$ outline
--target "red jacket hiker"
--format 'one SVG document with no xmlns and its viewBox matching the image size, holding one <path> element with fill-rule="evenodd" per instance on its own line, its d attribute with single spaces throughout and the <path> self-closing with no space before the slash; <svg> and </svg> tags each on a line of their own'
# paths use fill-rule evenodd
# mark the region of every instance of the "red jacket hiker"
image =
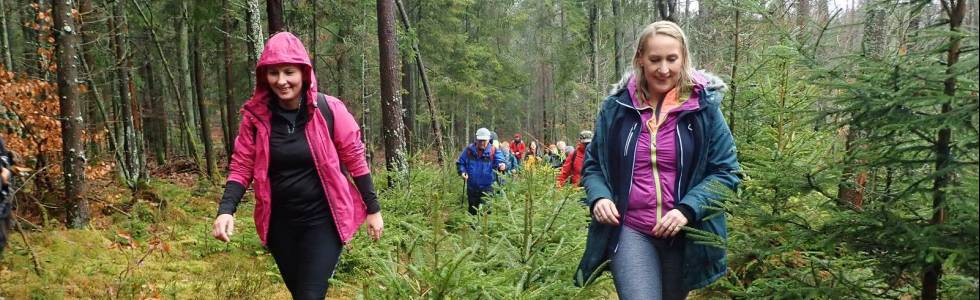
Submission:
<svg viewBox="0 0 980 300">
<path fill-rule="evenodd" d="M 563 187 L 570 178 L 573 186 L 579 186 L 581 178 L 582 170 L 584 163 L 586 147 L 587 143 L 579 143 L 569 159 L 567 159 L 563 165 L 560 173 L 557 178 L 557 187 Z"/>
<path fill-rule="evenodd" d="M 510 148 L 512 154 L 519 160 L 523 160 L 526 149 L 526 144 L 521 140 L 521 136 L 519 133 L 514 135 L 514 139 L 511 143 Z"/>
</svg>

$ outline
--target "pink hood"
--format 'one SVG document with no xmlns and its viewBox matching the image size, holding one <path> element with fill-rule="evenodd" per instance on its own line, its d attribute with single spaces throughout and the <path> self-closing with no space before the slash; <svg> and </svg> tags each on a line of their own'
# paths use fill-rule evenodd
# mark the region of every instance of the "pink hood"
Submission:
<svg viewBox="0 0 980 300">
<path fill-rule="evenodd" d="M 365 159 L 360 130 L 354 118 L 339 99 L 327 95 L 327 102 L 334 115 L 334 136 L 330 136 L 326 121 L 316 105 L 317 83 L 307 51 L 298 38 L 287 32 L 279 32 L 269 39 L 256 66 L 256 87 L 251 98 L 244 104 L 240 112 L 242 118 L 229 168 L 228 181 L 235 181 L 247 187 L 253 182 L 256 201 L 254 215 L 256 228 L 262 244 L 266 244 L 271 208 L 271 188 L 268 175 L 269 163 L 269 131 L 271 115 L 268 105 L 273 96 L 263 74 L 264 67 L 279 64 L 300 64 L 303 74 L 307 109 L 309 120 L 305 131 L 316 169 L 326 194 L 338 233 L 345 244 L 350 241 L 366 217 L 366 207 L 354 184 L 341 172 L 340 165 L 346 166 L 351 176 L 356 177 L 371 173 Z"/>
</svg>

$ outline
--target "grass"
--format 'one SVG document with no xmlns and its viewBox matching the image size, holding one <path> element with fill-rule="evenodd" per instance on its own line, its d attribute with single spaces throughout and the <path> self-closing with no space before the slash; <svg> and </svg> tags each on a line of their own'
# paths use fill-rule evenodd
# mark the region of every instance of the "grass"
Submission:
<svg viewBox="0 0 980 300">
<path fill-rule="evenodd" d="M 554 169 L 536 169 L 523 172 L 499 188 L 487 207 L 492 212 L 475 217 L 464 212 L 462 183 L 452 170 L 421 164 L 412 169 L 407 184 L 379 190 L 386 226 L 383 240 L 374 243 L 361 233 L 347 247 L 332 281 L 329 298 L 370 299 L 516 298 L 520 299 L 589 298 L 616 298 L 609 279 L 584 289 L 572 286 L 572 277 L 584 246 L 588 212 L 578 202 L 582 191 L 553 188 Z M 236 218 L 236 234 L 228 244 L 214 240 L 209 234 L 221 188 L 200 183 L 189 186 L 167 181 L 152 181 L 149 187 L 163 200 L 163 204 L 132 200 L 124 190 L 112 186 L 97 192 L 118 209 L 102 209 L 89 228 L 75 231 L 48 227 L 43 231 L 26 232 L 25 236 L 40 261 L 40 274 L 35 273 L 30 250 L 15 232 L 0 264 L 0 297 L 15 299 L 87 298 L 129 299 L 136 298 L 199 299 L 289 299 L 272 257 L 261 247 L 250 217 L 254 201 L 247 195 Z"/>
</svg>

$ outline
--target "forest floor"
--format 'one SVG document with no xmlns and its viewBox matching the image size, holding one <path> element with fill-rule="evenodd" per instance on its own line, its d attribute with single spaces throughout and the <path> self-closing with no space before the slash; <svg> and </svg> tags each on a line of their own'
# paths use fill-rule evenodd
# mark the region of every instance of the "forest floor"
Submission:
<svg viewBox="0 0 980 300">
<path fill-rule="evenodd" d="M 380 242 L 372 242 L 361 233 L 349 244 L 331 284 L 329 298 L 349 299 L 462 298 L 608 299 L 616 297 L 609 276 L 602 276 L 597 283 L 583 289 L 572 286 L 573 274 L 583 250 L 589 214 L 579 202 L 581 190 L 553 188 L 555 171 L 549 168 L 533 168 L 508 179 L 491 201 L 492 214 L 476 217 L 467 215 L 462 203 L 463 184 L 452 169 L 423 164 L 412 169 L 408 184 L 380 189 L 386 233 Z M 289 299 L 273 260 L 258 240 L 251 216 L 253 201 L 249 194 L 241 205 L 236 220 L 236 232 L 230 243 L 219 242 L 209 235 L 221 187 L 195 180 L 193 175 L 155 176 L 149 187 L 158 200 L 133 199 L 125 188 L 110 182 L 91 182 L 93 220 L 87 229 L 67 230 L 53 219 L 22 223 L 23 233 L 11 229 L 11 239 L 0 265 L 0 299 L 120 298 L 215 299 L 222 298 Z M 374 175 L 380 186 L 385 186 L 383 173 Z"/>
</svg>

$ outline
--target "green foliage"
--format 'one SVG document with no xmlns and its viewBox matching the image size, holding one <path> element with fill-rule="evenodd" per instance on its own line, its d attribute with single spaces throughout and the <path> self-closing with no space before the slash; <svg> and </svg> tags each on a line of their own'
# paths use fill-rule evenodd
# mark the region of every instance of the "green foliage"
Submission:
<svg viewBox="0 0 980 300">
<path fill-rule="evenodd" d="M 750 52 L 747 59 L 748 71 L 740 67 L 735 136 L 740 150 L 739 157 L 747 176 L 738 194 L 724 206 L 732 214 L 729 244 L 731 274 L 712 289 L 737 297 L 814 298 L 896 298 L 920 295 L 923 269 L 937 262 L 943 270 L 939 293 L 946 298 L 974 298 L 978 292 L 978 238 L 977 147 L 977 62 L 975 50 L 961 52 L 959 62 L 951 67 L 944 64 L 949 37 L 960 36 L 964 45 L 976 44 L 976 34 L 951 33 L 947 26 L 925 26 L 907 31 L 910 48 L 873 55 L 845 55 L 827 59 L 812 55 L 810 37 L 775 32 L 772 38 L 778 45 L 766 51 Z M 936 190 L 933 180 L 942 175 L 951 176 L 948 185 L 939 191 L 945 195 L 945 223 L 930 225 Z M 937 132 L 945 127 L 951 130 L 951 164 L 937 171 Z M 859 190 L 863 196 L 863 204 L 843 203 L 838 187 Z M 891 6 L 893 15 L 917 15 L 922 7 Z M 958 85 L 955 94 L 947 95 L 943 82 L 952 75 Z M 861 186 L 847 180 L 858 173 L 866 174 L 867 182 Z M 856 133 L 852 142 L 844 138 L 850 130 Z"/>
<path fill-rule="evenodd" d="M 588 220 L 587 213 L 578 202 L 582 192 L 569 189 L 553 189 L 555 172 L 550 169 L 533 169 L 520 172 L 513 178 L 507 178 L 477 216 L 466 214 L 463 181 L 451 170 L 435 171 L 430 166 L 413 170 L 411 184 L 415 189 L 391 189 L 383 192 L 386 233 L 381 242 L 364 246 L 359 244 L 368 242 L 364 236 L 358 236 L 352 244 L 354 249 L 346 253 L 339 267 L 336 279 L 340 285 L 362 288 L 365 298 L 403 299 L 410 298 L 520 298 L 537 299 L 606 297 L 611 293 L 609 282 L 584 289 L 573 288 L 571 279 L 584 247 L 584 233 Z M 363 278 L 371 278 L 372 283 L 364 283 Z"/>
</svg>

